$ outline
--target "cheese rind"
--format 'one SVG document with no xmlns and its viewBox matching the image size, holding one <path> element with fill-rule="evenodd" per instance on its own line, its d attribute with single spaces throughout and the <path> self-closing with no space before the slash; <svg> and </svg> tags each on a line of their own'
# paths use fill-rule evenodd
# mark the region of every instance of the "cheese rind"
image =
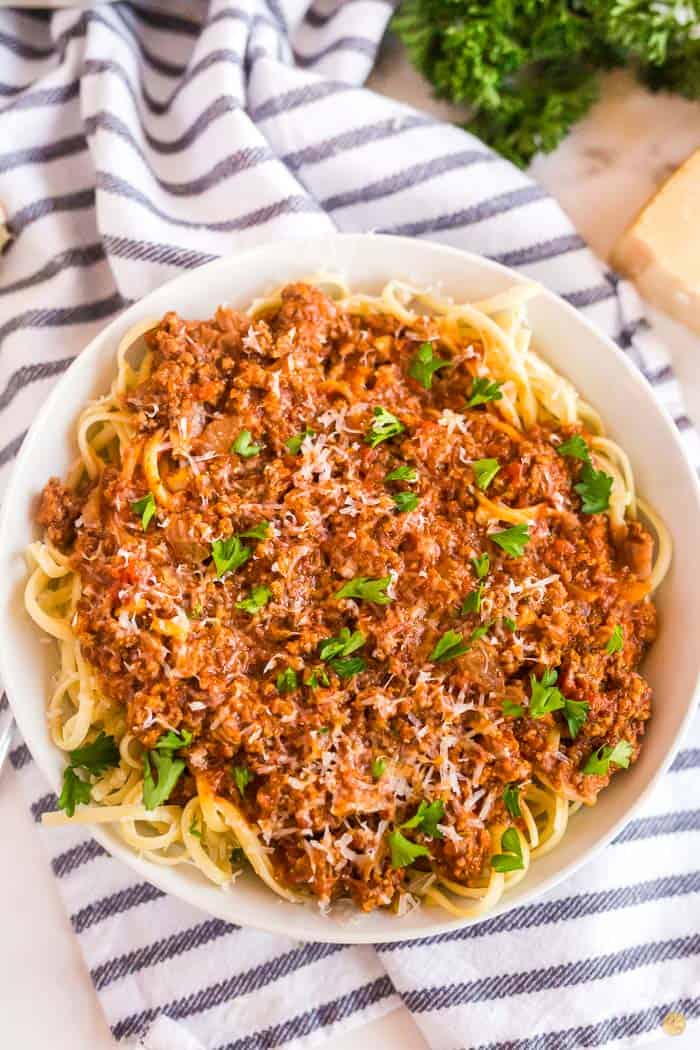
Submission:
<svg viewBox="0 0 700 1050">
<path fill-rule="evenodd" d="M 646 206 L 615 247 L 611 261 L 616 269 L 633 279 L 642 295 L 652 303 L 700 333 L 700 150 L 698 150 L 673 174 Z"/>
</svg>

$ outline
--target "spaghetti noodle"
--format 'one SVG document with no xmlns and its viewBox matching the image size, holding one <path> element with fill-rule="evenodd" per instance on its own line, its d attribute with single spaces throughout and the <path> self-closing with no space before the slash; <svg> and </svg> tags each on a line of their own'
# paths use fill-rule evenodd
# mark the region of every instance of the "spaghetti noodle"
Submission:
<svg viewBox="0 0 700 1050">
<path fill-rule="evenodd" d="M 363 909 L 391 905 L 400 913 L 421 899 L 463 918 L 484 913 L 565 835 L 570 809 L 593 802 L 612 774 L 635 758 L 650 709 L 650 690 L 635 669 L 654 633 L 653 594 L 672 556 L 668 534 L 659 517 L 636 496 L 631 463 L 572 385 L 532 350 L 525 304 L 539 289 L 528 283 L 476 303 L 458 303 L 394 280 L 377 296 L 355 293 L 333 274 L 255 300 L 245 315 L 221 308 L 211 322 L 182 322 L 174 313 L 127 331 L 117 350 L 117 375 L 109 393 L 84 409 L 77 426 L 79 457 L 65 485 L 53 479 L 44 492 L 39 518 L 46 535 L 30 547 L 26 608 L 39 627 L 57 641 L 60 667 L 47 708 L 51 738 L 70 757 L 61 810 L 44 815 L 44 823 L 111 823 L 133 850 L 161 865 L 191 864 L 215 884 L 228 885 L 246 862 L 273 891 L 291 902 L 316 897 L 322 906 L 348 895 Z"/>
</svg>

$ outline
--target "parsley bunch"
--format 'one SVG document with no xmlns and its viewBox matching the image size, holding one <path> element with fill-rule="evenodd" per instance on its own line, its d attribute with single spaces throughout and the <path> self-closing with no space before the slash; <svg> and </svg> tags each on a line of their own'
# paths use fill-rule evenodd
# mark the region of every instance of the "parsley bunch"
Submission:
<svg viewBox="0 0 700 1050">
<path fill-rule="evenodd" d="M 697 36 L 700 0 L 690 0 L 681 6 L 674 3 L 662 4 L 649 0 L 404 0 L 393 22 L 414 66 L 432 82 L 437 96 L 472 108 L 469 129 L 517 165 L 526 166 L 536 153 L 553 151 L 575 122 L 585 115 L 598 93 L 600 70 L 629 66 L 654 90 L 671 90 L 691 98 L 700 97 L 700 41 Z"/>
</svg>

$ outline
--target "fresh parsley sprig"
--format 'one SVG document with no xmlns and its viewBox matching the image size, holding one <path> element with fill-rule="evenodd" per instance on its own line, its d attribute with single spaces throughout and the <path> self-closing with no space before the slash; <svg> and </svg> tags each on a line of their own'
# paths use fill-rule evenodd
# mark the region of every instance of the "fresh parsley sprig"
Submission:
<svg viewBox="0 0 700 1050">
<path fill-rule="evenodd" d="M 174 757 L 175 752 L 189 746 L 192 740 L 192 734 L 186 729 L 180 733 L 170 730 L 159 739 L 154 749 L 143 753 L 143 801 L 146 808 L 151 810 L 165 803 L 170 796 L 186 767 L 184 759 Z M 153 766 L 157 774 L 157 780 L 154 776 Z"/>
<path fill-rule="evenodd" d="M 515 558 L 521 557 L 530 539 L 530 535 L 528 525 L 524 523 L 519 523 L 505 530 L 494 532 L 489 534 L 489 539 L 495 543 L 511 556 Z"/>
<path fill-rule="evenodd" d="M 419 348 L 413 357 L 409 369 L 409 375 L 416 380 L 427 390 L 431 389 L 434 375 L 440 369 L 453 366 L 449 359 L 443 359 L 435 355 L 431 342 L 425 342 Z"/>
<path fill-rule="evenodd" d="M 374 418 L 370 428 L 365 437 L 365 442 L 374 448 L 379 444 L 399 434 L 405 430 L 405 425 L 392 413 L 383 407 L 377 406 L 373 411 Z"/>
<path fill-rule="evenodd" d="M 334 599 L 347 598 L 362 600 L 381 605 L 389 604 L 393 599 L 386 593 L 391 581 L 390 575 L 380 578 L 356 577 L 346 583 L 333 595 Z"/>
<path fill-rule="evenodd" d="M 472 408 L 493 401 L 501 400 L 503 396 L 501 388 L 503 384 L 497 381 L 491 381 L 485 377 L 475 377 L 473 381 L 468 403 L 468 407 Z"/>
<path fill-rule="evenodd" d="M 85 774 L 99 776 L 108 769 L 118 765 L 120 757 L 118 747 L 113 737 L 101 731 L 93 741 L 69 752 L 69 764 L 64 771 L 62 788 L 58 801 L 58 808 L 65 811 L 69 817 L 74 816 L 76 805 L 89 803 L 91 799 L 91 784 L 77 773 L 77 769 L 82 770 Z"/>
<path fill-rule="evenodd" d="M 613 746 L 603 745 L 590 755 L 582 770 L 583 774 L 604 776 L 608 774 L 611 763 L 628 769 L 633 751 L 633 747 L 631 743 L 623 739 Z"/>
<path fill-rule="evenodd" d="M 464 642 L 462 635 L 452 629 L 448 629 L 436 643 L 431 652 L 428 658 L 430 662 L 437 663 L 443 663 L 456 658 L 466 653 L 469 649 L 470 645 Z"/>
</svg>

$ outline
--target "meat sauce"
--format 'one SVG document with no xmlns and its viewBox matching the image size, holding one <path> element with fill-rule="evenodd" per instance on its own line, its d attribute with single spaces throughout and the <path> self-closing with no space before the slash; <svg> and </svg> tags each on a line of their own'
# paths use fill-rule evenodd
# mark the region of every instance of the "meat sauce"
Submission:
<svg viewBox="0 0 700 1050">
<path fill-rule="evenodd" d="M 98 480 L 71 493 L 53 478 L 44 491 L 38 517 L 53 542 L 69 556 L 83 583 L 74 631 L 105 695 L 123 710 L 126 727 L 148 748 L 168 729 L 191 731 L 187 770 L 171 800 L 183 802 L 194 793 L 193 773 L 205 775 L 218 793 L 234 801 L 259 831 L 280 881 L 326 901 L 350 897 L 364 910 L 393 902 L 406 880 L 406 869 L 392 867 L 386 834 L 413 814 L 422 800 L 444 802 L 439 835 L 405 834 L 428 846 L 434 868 L 457 881 L 479 876 L 490 856 L 489 823 L 513 823 L 501 799 L 505 785 L 542 777 L 558 789 L 592 804 L 613 773 L 586 775 L 581 770 L 594 749 L 627 740 L 635 760 L 650 712 L 651 693 L 636 667 L 655 635 L 655 611 L 643 585 L 650 572 L 652 539 L 636 521 L 614 536 L 607 514 L 583 514 L 576 486 L 582 463 L 555 450 L 574 430 L 540 425 L 522 434 L 503 424 L 493 402 L 469 409 L 467 400 L 482 354 L 478 342 L 452 354 L 440 345 L 434 320 L 423 318 L 408 327 L 390 315 L 351 316 L 316 288 L 301 284 L 286 287 L 279 306 L 258 320 L 222 307 L 210 321 L 186 321 L 171 312 L 149 334 L 150 376 L 124 397 L 137 436 L 122 463 L 106 462 Z M 489 500 L 515 508 L 540 505 L 521 557 L 509 556 L 488 535 L 509 526 L 479 509 L 473 462 L 487 457 L 501 466 L 487 490 Z M 563 697 L 587 702 L 588 716 L 574 740 L 561 711 L 529 718 L 530 680 L 556 668 Z M 362 670 L 343 678 L 319 654 L 321 644 L 345 628 L 363 633 Z M 149 492 L 141 451 L 154 436 L 159 443 L 159 473 L 168 497 L 145 529 L 132 505 Z M 249 552 L 242 565 L 218 578 L 211 544 L 257 528 L 260 535 L 239 539 Z M 409 375 L 409 362 L 425 339 L 452 365 L 434 373 L 430 390 Z M 355 577 L 386 579 L 386 604 L 334 595 Z M 467 640 L 482 626 L 464 654 L 440 664 L 429 659 L 437 642 L 450 629 Z M 394 413 L 405 429 L 372 447 L 366 440 L 379 407 Z M 238 605 L 264 585 L 270 599 L 253 614 Z M 419 498 L 414 510 L 401 511 L 393 497 L 408 490 Z M 401 465 L 415 468 L 417 481 L 385 480 Z M 484 585 L 477 611 L 460 611 L 480 583 Z M 619 624 L 624 647 L 610 654 L 605 646 Z M 249 431 L 248 449 L 250 456 L 230 450 L 243 431 Z M 233 768 L 245 769 L 251 777 L 241 797 Z M 480 581 L 474 559 L 488 553 L 490 570 Z M 504 715 L 503 698 L 525 709 L 521 716 Z"/>
</svg>

